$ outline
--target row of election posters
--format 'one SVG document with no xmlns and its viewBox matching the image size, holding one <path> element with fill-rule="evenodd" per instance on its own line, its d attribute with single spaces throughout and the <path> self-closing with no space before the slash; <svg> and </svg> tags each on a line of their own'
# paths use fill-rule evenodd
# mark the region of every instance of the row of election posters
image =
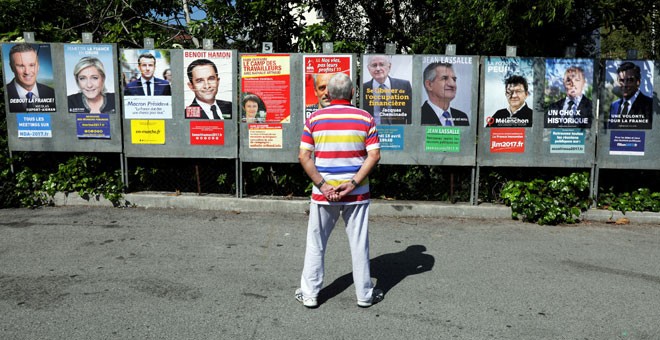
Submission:
<svg viewBox="0 0 660 340">
<path fill-rule="evenodd" d="M 458 152 L 462 131 L 476 125 L 477 115 L 473 107 L 478 66 L 471 57 L 423 56 L 419 70 L 413 70 L 413 57 L 402 55 L 364 55 L 362 61 L 360 106 L 373 115 L 381 131 L 384 150 L 403 150 L 403 126 L 415 124 L 426 126 L 425 151 Z M 551 130 L 550 153 L 585 153 L 586 130 L 591 129 L 595 117 L 594 90 L 594 61 L 589 59 L 545 59 L 545 70 L 542 95 L 543 106 L 542 118 L 534 122 L 535 85 L 534 58 L 486 58 L 484 81 L 484 109 L 482 126 L 488 129 L 493 140 L 491 152 L 524 152 L 526 130 L 537 124 Z M 302 60 L 303 92 L 303 107 L 296 107 L 290 97 L 291 77 L 291 56 L 287 54 L 249 54 L 241 56 L 241 98 L 240 103 L 241 121 L 249 124 L 250 148 L 282 148 L 282 125 L 291 123 L 291 110 L 302 110 L 302 121 L 319 109 L 328 106 L 327 81 L 335 74 L 341 72 L 353 77 L 353 55 L 304 55 Z M 653 63 L 649 61 L 606 61 L 606 102 L 610 103 L 603 128 L 613 130 L 614 139 L 628 138 L 641 133 L 615 130 L 649 130 L 652 126 Z M 612 143 L 612 154 L 617 154 L 617 143 Z"/>
<path fill-rule="evenodd" d="M 595 116 L 594 89 L 594 70 L 593 59 L 557 59 L 547 58 L 545 62 L 545 87 L 543 91 L 543 122 L 537 122 L 545 128 L 591 128 Z M 534 76 L 533 60 L 528 58 L 488 58 L 486 64 L 486 80 L 484 125 L 488 127 L 530 127 L 534 124 L 532 104 L 534 100 L 533 96 Z M 605 61 L 606 91 L 601 101 L 606 104 L 604 112 L 606 117 L 604 129 L 624 129 L 647 130 L 652 128 L 653 65 L 652 61 Z"/>
<path fill-rule="evenodd" d="M 587 133 L 594 126 L 597 109 L 594 81 L 594 61 L 590 59 L 562 59 L 546 58 L 542 98 L 542 115 L 534 115 L 535 91 L 534 58 L 521 58 L 490 57 L 485 60 L 484 112 L 482 125 L 491 130 L 485 133 L 490 135 L 489 152 L 494 153 L 525 153 L 525 138 L 526 130 L 537 124 L 550 131 L 550 153 L 585 154 Z M 646 130 L 652 130 L 653 108 L 653 88 L 654 66 L 652 61 L 619 61 L 607 60 L 605 64 L 605 82 L 600 101 L 601 131 L 610 131 L 609 155 L 645 155 Z M 535 117 L 543 119 L 535 122 Z"/>
<path fill-rule="evenodd" d="M 50 44 L 6 43 L 2 45 L 4 79 L 9 113 L 16 114 L 19 138 L 53 138 L 51 114 L 69 113 L 77 123 L 77 136 L 81 139 L 111 139 L 110 116 L 118 114 L 121 104 L 124 119 L 130 120 L 131 144 L 166 144 L 166 120 L 184 120 L 190 145 L 225 145 L 225 120 L 236 121 L 247 125 L 251 148 L 283 148 L 282 135 L 287 124 L 300 124 L 317 110 L 330 105 L 327 89 L 328 80 L 338 72 L 355 78 L 355 56 L 350 54 L 303 55 L 301 66 L 293 69 L 292 54 L 242 54 L 237 58 L 233 51 L 213 50 L 183 50 L 183 61 L 173 62 L 170 50 L 123 49 L 117 55 L 112 44 L 63 44 L 63 56 L 54 55 Z M 482 126 L 493 141 L 491 152 L 524 152 L 524 140 L 529 128 L 539 125 L 552 131 L 552 153 L 584 153 L 585 131 L 594 127 L 597 108 L 594 63 L 593 59 L 542 59 L 507 57 L 487 57 L 483 59 L 483 114 L 477 115 L 479 61 L 474 57 L 445 56 L 379 55 L 361 55 L 358 90 L 360 106 L 372 115 L 383 134 L 385 149 L 404 150 L 404 126 L 425 126 L 427 151 L 458 152 L 457 143 L 463 133 Z M 607 60 L 604 64 L 604 82 L 600 97 L 600 128 L 609 130 L 612 136 L 611 153 L 616 154 L 643 154 L 644 133 L 652 129 L 654 63 L 646 60 Z M 302 93 L 292 93 L 292 82 L 301 80 Z M 58 70 L 55 66 L 57 58 L 63 58 L 64 70 Z M 56 86 L 62 73 L 65 77 L 66 87 Z M 535 60 L 544 60 L 544 68 L 537 67 Z M 173 107 L 180 107 L 181 93 L 184 104 L 182 111 Z M 546 74 L 534 74 L 543 68 Z"/>
</svg>

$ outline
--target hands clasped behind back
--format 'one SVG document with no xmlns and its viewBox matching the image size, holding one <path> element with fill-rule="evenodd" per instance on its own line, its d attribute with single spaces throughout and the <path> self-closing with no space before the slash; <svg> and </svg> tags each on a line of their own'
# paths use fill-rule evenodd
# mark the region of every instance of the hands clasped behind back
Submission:
<svg viewBox="0 0 660 340">
<path fill-rule="evenodd" d="M 345 182 L 336 187 L 326 183 L 323 184 L 320 189 L 326 199 L 331 202 L 336 202 L 341 201 L 341 199 L 350 193 L 356 187 L 350 182 Z"/>
</svg>

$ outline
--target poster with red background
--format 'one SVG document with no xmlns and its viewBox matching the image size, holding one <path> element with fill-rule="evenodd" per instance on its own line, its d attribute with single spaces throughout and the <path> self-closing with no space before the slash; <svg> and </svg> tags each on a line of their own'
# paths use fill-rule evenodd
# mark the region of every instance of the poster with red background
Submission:
<svg viewBox="0 0 660 340">
<path fill-rule="evenodd" d="M 304 55 L 303 60 L 304 67 L 303 73 L 305 83 L 304 90 L 304 110 L 305 114 L 304 119 L 306 119 L 314 112 L 318 109 L 326 106 L 330 103 L 327 94 L 327 82 L 335 73 L 342 72 L 352 78 L 352 55 Z M 316 85 L 314 78 L 316 76 Z"/>
<path fill-rule="evenodd" d="M 244 116 L 245 109 L 242 104 L 242 98 L 249 94 L 253 94 L 259 97 L 263 103 L 266 113 L 265 117 L 259 117 L 261 122 L 268 123 L 290 123 L 290 54 L 246 54 L 241 56 L 241 110 Z"/>
</svg>

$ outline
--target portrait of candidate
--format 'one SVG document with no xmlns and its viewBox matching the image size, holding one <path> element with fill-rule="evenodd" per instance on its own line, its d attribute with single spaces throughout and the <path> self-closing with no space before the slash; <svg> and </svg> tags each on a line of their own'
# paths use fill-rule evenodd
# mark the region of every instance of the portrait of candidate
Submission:
<svg viewBox="0 0 660 340">
<path fill-rule="evenodd" d="M 328 96 L 328 91 L 327 86 L 329 79 L 336 73 L 321 73 L 317 74 L 312 74 L 313 84 L 315 97 L 317 98 L 317 102 L 311 105 L 306 106 L 306 112 L 312 113 L 317 110 L 321 108 L 327 107 L 330 103 L 330 99 Z"/>
<path fill-rule="evenodd" d="M 9 112 L 50 112 L 55 111 L 55 92 L 53 88 L 37 82 L 37 78 L 39 71 L 39 59 L 37 47 L 27 43 L 13 45 L 9 51 L 9 60 L 10 68 L 14 75 L 13 79 L 7 84 L 6 88 L 9 99 Z"/>
<path fill-rule="evenodd" d="M 189 64 L 187 68 L 188 86 L 194 93 L 195 97 L 190 105 L 185 108 L 185 119 L 232 119 L 232 102 L 216 99 L 218 88 L 220 81 L 217 67 L 211 60 L 205 59 L 196 59 Z"/>
<path fill-rule="evenodd" d="M 166 80 L 154 77 L 154 75 L 156 68 L 156 59 L 154 55 L 150 53 L 143 53 L 138 58 L 138 68 L 141 74 L 139 78 L 127 84 L 124 90 L 124 94 L 128 96 L 167 96 L 171 95 L 171 90 L 170 83 Z"/>
<path fill-rule="evenodd" d="M 445 63 L 435 62 L 429 64 L 425 69 L 423 75 L 423 82 L 428 98 L 421 107 L 421 125 L 428 125 L 453 126 L 469 126 L 469 120 L 467 114 L 455 108 L 450 107 L 451 101 L 456 97 L 457 89 L 457 78 L 451 63 Z"/>
<path fill-rule="evenodd" d="M 115 98 L 114 93 L 108 92 L 105 85 L 106 75 L 105 69 L 103 63 L 97 57 L 83 57 L 74 65 L 73 73 L 79 92 L 68 96 L 68 106 L 69 112 L 76 113 L 115 113 Z"/>
<path fill-rule="evenodd" d="M 519 75 L 513 75 L 505 80 L 505 95 L 509 105 L 505 108 L 499 110 L 493 115 L 487 119 L 487 126 L 492 127 L 532 127 L 532 122 L 533 110 L 527 106 L 526 100 L 529 94 L 528 83 L 526 79 Z"/>
<path fill-rule="evenodd" d="M 546 117 L 545 127 L 549 128 L 554 127 L 574 127 L 587 128 L 591 126 L 592 116 L 592 102 L 584 93 L 586 82 L 585 70 L 582 67 L 573 65 L 567 68 L 564 73 L 562 81 L 565 91 L 565 97 L 558 100 L 550 104 L 547 114 L 551 117 Z M 556 117 L 563 119 L 568 118 L 577 118 L 567 122 L 563 122 L 555 123 L 552 117 Z"/>
<path fill-rule="evenodd" d="M 394 78 L 389 76 L 390 71 L 392 66 L 391 57 L 384 55 L 369 55 L 367 58 L 367 69 L 372 79 L 363 84 L 363 108 L 371 114 L 375 119 L 377 124 L 411 124 L 411 103 L 412 87 L 408 80 Z M 401 100 L 397 100 L 396 105 L 392 105 L 395 100 L 387 100 L 387 97 L 408 98 Z"/>
<path fill-rule="evenodd" d="M 640 89 L 641 79 L 641 68 L 637 65 L 631 62 L 622 62 L 617 69 L 617 82 L 620 88 L 620 92 L 621 98 L 610 104 L 610 113 L 608 125 L 611 128 L 652 129 L 652 98 L 642 93 Z"/>
<path fill-rule="evenodd" d="M 249 123 L 259 123 L 265 121 L 266 112 L 266 108 L 265 104 L 261 98 L 255 94 L 250 93 L 246 93 L 243 98 L 242 102 L 243 114 L 242 121 Z"/>
</svg>

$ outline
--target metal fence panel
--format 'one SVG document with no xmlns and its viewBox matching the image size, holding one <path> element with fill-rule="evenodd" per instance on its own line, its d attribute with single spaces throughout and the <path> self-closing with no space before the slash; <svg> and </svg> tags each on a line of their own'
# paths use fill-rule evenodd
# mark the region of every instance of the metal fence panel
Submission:
<svg viewBox="0 0 660 340">
<path fill-rule="evenodd" d="M 382 55 L 363 55 L 362 62 L 361 107 L 373 114 L 377 114 L 378 108 L 369 103 L 386 102 L 392 110 L 398 110 L 392 114 L 403 114 L 400 119 L 387 121 L 382 120 L 378 126 L 382 153 L 381 164 L 426 165 L 474 166 L 476 157 L 476 125 L 478 96 L 479 60 L 477 56 L 409 55 L 386 56 Z M 384 57 L 392 63 L 389 71 L 392 87 L 392 93 L 379 90 L 374 86 L 382 76 L 377 68 L 370 68 L 369 64 L 376 64 Z M 432 108 L 430 95 L 435 102 L 443 101 L 450 107 L 451 117 L 442 123 Z M 427 67 L 429 76 L 436 75 L 433 82 L 424 80 L 424 74 Z M 451 126 L 447 125 L 446 121 L 451 121 Z"/>
<path fill-rule="evenodd" d="M 597 65 L 588 59 L 555 59 L 508 57 L 482 57 L 480 115 L 477 162 L 479 166 L 500 166 L 591 168 L 595 162 L 596 131 L 598 126 L 596 118 L 597 91 L 592 91 L 596 86 Z M 584 109 L 571 102 L 573 109 L 568 109 L 567 89 L 563 78 L 579 71 L 572 71 L 575 65 L 583 69 L 585 87 L 581 89 L 582 104 L 593 103 L 590 110 Z M 522 99 L 528 107 L 524 106 L 512 116 L 508 107 L 517 107 Z M 527 86 L 528 94 L 524 93 L 524 82 Z M 508 78 L 511 85 L 504 85 Z"/>
<path fill-rule="evenodd" d="M 302 132 L 304 117 L 302 99 L 302 56 L 298 54 L 288 54 L 282 53 L 266 54 L 240 54 L 241 76 L 240 81 L 242 102 L 248 94 L 256 95 L 265 107 L 260 107 L 259 116 L 253 120 L 244 119 L 245 111 L 242 105 L 239 109 L 241 113 L 240 132 L 240 156 L 241 162 L 297 163 L 297 159 L 300 136 Z"/>
<path fill-rule="evenodd" d="M 238 137 L 236 99 L 237 52 L 233 50 L 144 50 L 122 49 L 120 57 L 122 75 L 125 79 L 123 93 L 124 121 L 123 119 L 125 152 L 126 157 L 185 158 L 238 158 Z M 197 103 L 203 100 L 196 98 L 187 74 L 187 68 L 196 60 L 210 60 L 215 66 L 218 79 L 203 91 L 218 92 L 212 96 L 224 117 L 220 120 L 207 118 L 204 106 Z M 168 68 L 171 72 L 172 78 L 169 94 L 159 92 L 154 84 L 154 97 L 144 96 L 143 85 L 130 77 L 139 78 L 141 71 L 137 60 L 144 53 L 151 53 L 155 58 L 155 70 L 154 75 L 156 84 L 162 83 L 162 75 Z M 201 70 L 208 66 L 200 65 L 193 70 Z M 158 85 L 163 89 L 167 85 Z"/>
<path fill-rule="evenodd" d="M 119 106 L 116 48 L 116 44 L 87 44 L 33 43 L 27 44 L 3 43 L 2 47 L 5 87 L 5 101 L 7 112 L 8 145 L 10 151 L 79 152 L 122 152 L 122 135 Z M 99 76 L 99 67 L 105 71 L 104 83 L 89 84 L 89 90 L 93 88 L 94 98 L 103 98 L 104 104 L 98 114 L 85 108 L 87 104 L 74 72 L 76 65 L 81 65 L 81 73 L 93 70 L 95 79 Z M 28 85 L 35 80 L 39 99 L 28 100 L 25 93 L 18 90 L 20 83 Z M 26 59 L 21 61 L 13 67 L 9 57 L 14 46 L 15 55 L 25 55 Z M 101 97 L 102 84 L 106 87 L 106 94 Z M 35 60 L 30 61 L 31 55 L 37 56 Z M 33 48 L 23 48 L 26 44 Z"/>
</svg>

